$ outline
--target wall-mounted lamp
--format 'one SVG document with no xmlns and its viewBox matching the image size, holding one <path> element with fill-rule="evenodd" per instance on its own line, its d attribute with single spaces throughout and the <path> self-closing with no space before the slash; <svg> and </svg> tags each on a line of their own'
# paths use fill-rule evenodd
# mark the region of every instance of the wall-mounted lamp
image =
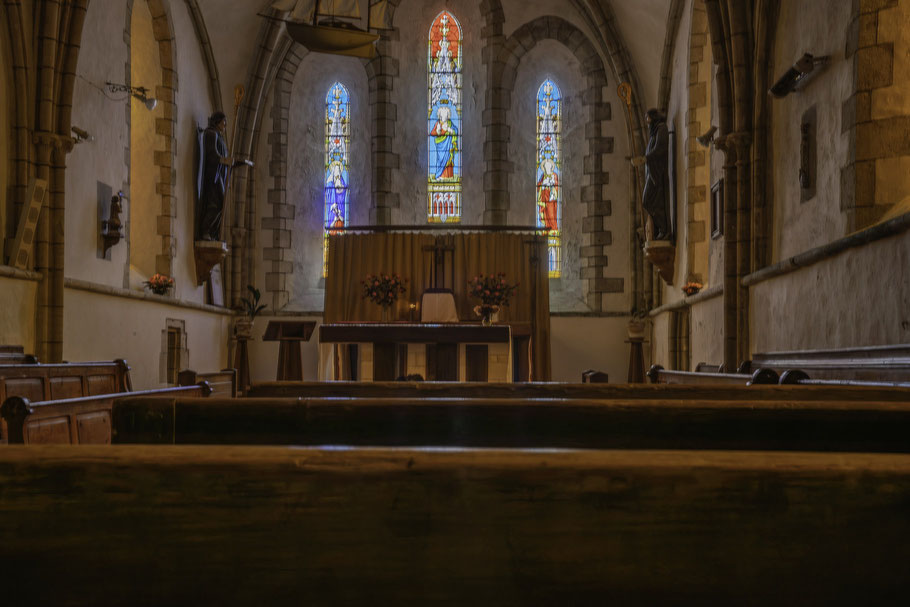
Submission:
<svg viewBox="0 0 910 607">
<path fill-rule="evenodd" d="M 93 142 L 95 138 L 91 134 L 84 130 L 76 126 L 72 126 L 71 130 L 74 135 L 73 139 L 75 144 L 86 142 Z"/>
<path fill-rule="evenodd" d="M 700 146 L 705 148 L 709 148 L 712 142 L 714 141 L 717 128 L 716 126 L 712 125 L 705 133 L 699 136 L 696 136 L 696 140 Z"/>
<path fill-rule="evenodd" d="M 111 93 L 122 92 L 127 92 L 146 106 L 149 111 L 153 110 L 157 105 L 157 99 L 153 97 L 149 97 L 149 90 L 144 87 L 134 87 L 129 85 L 106 82 L 106 84 Z"/>
<path fill-rule="evenodd" d="M 101 235 L 103 243 L 103 254 L 105 255 L 110 248 L 118 243 L 124 236 L 122 232 L 122 223 L 120 217 L 122 210 L 122 204 L 123 194 L 121 190 L 111 198 L 109 216 L 109 220 L 101 220 Z"/>
<path fill-rule="evenodd" d="M 769 90 L 769 93 L 776 98 L 781 98 L 792 92 L 802 85 L 807 78 L 815 69 L 818 66 L 826 64 L 828 60 L 828 56 L 815 57 L 811 54 L 805 53 L 794 65 L 785 72 Z"/>
</svg>

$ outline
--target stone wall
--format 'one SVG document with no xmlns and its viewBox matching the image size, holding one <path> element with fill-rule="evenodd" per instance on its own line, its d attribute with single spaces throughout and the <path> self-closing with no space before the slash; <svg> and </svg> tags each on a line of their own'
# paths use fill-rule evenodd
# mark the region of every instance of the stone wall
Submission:
<svg viewBox="0 0 910 607">
<path fill-rule="evenodd" d="M 910 193 L 910 27 L 910 0 L 860 0 L 857 11 L 852 14 L 847 36 L 845 53 L 848 61 L 852 60 L 855 76 L 856 94 L 844 103 L 844 129 L 855 129 L 855 164 L 844 169 L 845 191 L 842 204 L 847 215 L 848 229 L 853 230 L 868 226 L 883 216 L 892 206 Z"/>
<path fill-rule="evenodd" d="M 839 0 L 797 0 L 781 2 L 775 41 L 773 79 L 780 78 L 806 51 L 817 56 L 829 55 L 829 61 L 797 92 L 771 101 L 771 168 L 774 172 L 772 193 L 774 222 L 771 263 L 844 236 L 850 230 L 846 215 L 842 212 L 841 169 L 852 163 L 849 126 L 842 122 L 842 103 L 851 96 L 853 85 L 852 61 L 844 55 L 844 38 L 850 22 L 850 3 Z M 806 200 L 802 199 L 798 172 L 800 165 L 800 128 L 804 115 L 813 108 L 815 113 L 818 155 L 815 196 Z"/>
</svg>

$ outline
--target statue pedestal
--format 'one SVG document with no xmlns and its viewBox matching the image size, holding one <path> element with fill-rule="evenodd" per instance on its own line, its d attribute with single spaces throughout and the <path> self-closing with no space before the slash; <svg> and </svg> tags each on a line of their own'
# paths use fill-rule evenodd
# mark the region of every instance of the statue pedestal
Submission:
<svg viewBox="0 0 910 607">
<path fill-rule="evenodd" d="M 673 276 L 675 256 L 675 247 L 671 241 L 667 240 L 650 240 L 645 243 L 644 250 L 645 258 L 652 264 L 657 267 L 661 278 L 669 285 L 673 285 Z"/>
<path fill-rule="evenodd" d="M 197 286 L 200 286 L 209 279 L 212 270 L 215 266 L 223 261 L 228 251 L 228 247 L 225 242 L 215 241 L 203 241 L 197 240 L 194 247 L 195 253 L 195 265 Z"/>
</svg>

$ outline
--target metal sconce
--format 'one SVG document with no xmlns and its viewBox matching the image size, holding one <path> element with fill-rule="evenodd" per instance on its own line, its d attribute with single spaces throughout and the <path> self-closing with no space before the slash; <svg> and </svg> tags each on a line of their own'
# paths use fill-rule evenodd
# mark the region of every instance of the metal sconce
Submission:
<svg viewBox="0 0 910 607">
<path fill-rule="evenodd" d="M 123 196 L 122 191 L 111 198 L 109 220 L 101 220 L 101 235 L 103 242 L 103 253 L 105 256 L 109 249 L 119 243 L 124 236 L 122 232 L 122 223 L 120 217 L 122 210 L 122 200 Z"/>
<path fill-rule="evenodd" d="M 105 82 L 111 93 L 122 92 L 126 92 L 144 104 L 149 111 L 154 110 L 157 105 L 157 99 L 149 96 L 149 90 L 144 87 L 135 87 L 128 85 Z"/>
</svg>

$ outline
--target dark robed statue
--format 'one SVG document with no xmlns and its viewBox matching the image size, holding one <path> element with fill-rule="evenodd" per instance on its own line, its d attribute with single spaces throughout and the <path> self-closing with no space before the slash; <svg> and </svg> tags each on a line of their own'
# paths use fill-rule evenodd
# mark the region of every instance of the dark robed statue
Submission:
<svg viewBox="0 0 910 607">
<path fill-rule="evenodd" d="M 224 137 L 226 126 L 226 117 L 223 112 L 217 111 L 209 118 L 207 128 L 201 132 L 199 141 L 200 159 L 197 180 L 197 192 L 198 196 L 196 240 L 221 241 L 221 227 L 226 191 L 231 167 L 243 162 L 232 163 Z"/>
<path fill-rule="evenodd" d="M 647 110 L 647 122 L 649 126 L 649 139 L 644 158 L 645 170 L 645 184 L 642 196 L 642 206 L 652 219 L 655 240 L 665 240 L 670 238 L 669 213 L 669 177 L 668 154 L 669 136 L 665 118 L 656 108 Z"/>
</svg>

